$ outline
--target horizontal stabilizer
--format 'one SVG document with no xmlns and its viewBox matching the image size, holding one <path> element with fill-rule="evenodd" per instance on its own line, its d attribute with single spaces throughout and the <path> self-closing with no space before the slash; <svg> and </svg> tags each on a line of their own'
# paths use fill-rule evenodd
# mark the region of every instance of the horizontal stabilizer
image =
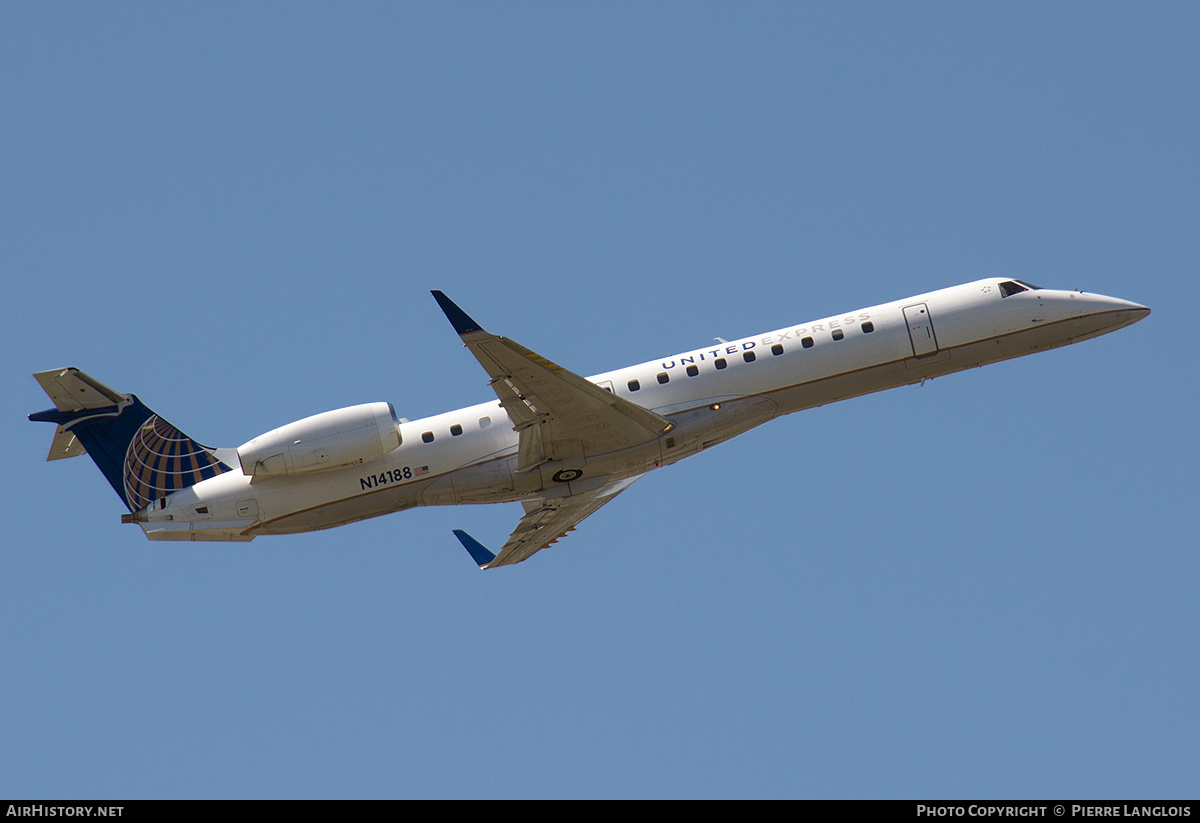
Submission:
<svg viewBox="0 0 1200 823">
<path fill-rule="evenodd" d="M 49 461 L 83 455 L 87 452 L 75 434 L 58 425 L 46 460 Z"/>
<path fill-rule="evenodd" d="M 76 368 L 71 367 L 40 372 L 33 375 L 59 411 L 72 412 L 113 407 L 125 400 L 125 395 L 119 393 Z"/>
</svg>

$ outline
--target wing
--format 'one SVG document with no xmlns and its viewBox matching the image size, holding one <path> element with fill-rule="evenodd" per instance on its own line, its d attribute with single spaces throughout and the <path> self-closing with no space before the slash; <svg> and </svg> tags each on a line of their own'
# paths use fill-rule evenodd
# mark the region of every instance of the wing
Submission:
<svg viewBox="0 0 1200 823">
<path fill-rule="evenodd" d="M 455 535 L 482 569 L 522 562 L 540 550 L 548 547 L 574 529 L 577 524 L 597 510 L 634 482 L 638 475 L 611 482 L 591 492 L 584 492 L 561 498 L 542 498 L 524 503 L 526 512 L 499 552 L 494 554 L 464 531 L 454 530 Z"/>
<path fill-rule="evenodd" d="M 673 424 L 665 418 L 608 391 L 506 338 L 488 333 L 440 291 L 434 291 L 433 295 L 468 348 L 491 377 L 490 384 L 513 423 L 519 437 L 517 473 L 527 472 L 546 462 L 584 458 L 650 442 L 673 428 Z"/>
</svg>

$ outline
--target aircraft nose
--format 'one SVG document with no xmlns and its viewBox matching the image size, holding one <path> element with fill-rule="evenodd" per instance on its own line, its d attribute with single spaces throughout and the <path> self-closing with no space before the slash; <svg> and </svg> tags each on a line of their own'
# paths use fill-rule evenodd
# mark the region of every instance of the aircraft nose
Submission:
<svg viewBox="0 0 1200 823">
<path fill-rule="evenodd" d="M 1105 331 L 1112 331 L 1135 323 L 1146 317 L 1151 311 L 1148 307 L 1133 302 L 1105 296 L 1088 294 L 1084 297 L 1086 301 L 1080 314 L 1089 324 L 1101 328 Z"/>
<path fill-rule="evenodd" d="M 1135 322 L 1142 319 L 1148 315 L 1151 310 L 1146 306 L 1129 301 L 1122 300 L 1115 298 L 1106 298 L 1111 302 L 1111 306 L 1101 310 L 1114 311 L 1127 315 L 1131 318 L 1129 322 Z"/>
<path fill-rule="evenodd" d="M 1132 312 L 1138 315 L 1137 318 L 1139 320 L 1148 315 L 1151 311 L 1148 307 L 1128 301 L 1118 301 L 1121 303 L 1123 310 Z"/>
</svg>

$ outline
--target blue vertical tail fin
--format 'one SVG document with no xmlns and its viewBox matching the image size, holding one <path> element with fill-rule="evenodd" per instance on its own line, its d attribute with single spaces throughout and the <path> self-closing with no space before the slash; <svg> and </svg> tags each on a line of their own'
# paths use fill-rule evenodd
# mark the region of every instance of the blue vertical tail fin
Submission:
<svg viewBox="0 0 1200 823">
<path fill-rule="evenodd" d="M 55 408 L 29 415 L 30 420 L 58 424 L 47 460 L 76 456 L 86 451 L 130 510 L 135 511 L 160 498 L 231 469 L 209 448 L 201 445 L 158 416 L 133 395 L 119 393 L 74 367 L 35 373 L 35 377 L 55 404 Z"/>
</svg>

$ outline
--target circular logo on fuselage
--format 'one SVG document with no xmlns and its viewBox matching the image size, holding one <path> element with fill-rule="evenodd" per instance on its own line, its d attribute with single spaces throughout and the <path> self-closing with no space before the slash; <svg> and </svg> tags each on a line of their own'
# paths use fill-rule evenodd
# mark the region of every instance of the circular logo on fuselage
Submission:
<svg viewBox="0 0 1200 823">
<path fill-rule="evenodd" d="M 573 469 L 563 469 L 554 474 L 552 478 L 555 482 L 568 483 L 579 479 L 583 474 L 583 470 Z"/>
</svg>

